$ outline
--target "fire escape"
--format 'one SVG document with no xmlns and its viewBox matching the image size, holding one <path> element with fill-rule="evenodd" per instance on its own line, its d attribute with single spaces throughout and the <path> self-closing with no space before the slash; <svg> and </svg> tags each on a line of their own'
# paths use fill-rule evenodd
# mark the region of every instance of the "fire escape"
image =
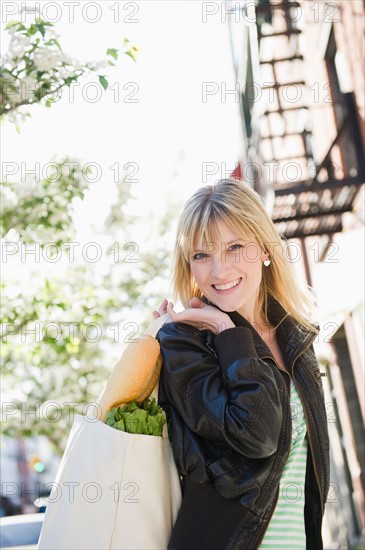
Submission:
<svg viewBox="0 0 365 550">
<path fill-rule="evenodd" d="M 311 66 L 307 65 L 309 56 L 304 39 L 311 35 L 311 29 L 304 27 L 304 1 L 286 0 L 256 0 L 256 24 L 259 47 L 259 61 L 265 101 L 260 117 L 260 150 L 264 164 L 272 167 L 269 181 L 274 191 L 274 201 L 271 216 L 280 234 L 287 239 L 297 239 L 301 241 L 307 281 L 311 286 L 311 274 L 304 244 L 307 237 L 319 236 L 329 245 L 335 234 L 347 229 L 349 221 L 357 226 L 353 208 L 358 206 L 356 199 L 365 181 L 365 155 L 354 92 L 346 92 L 336 62 L 337 48 L 333 26 L 328 34 L 328 41 L 324 55 L 328 80 L 324 84 L 327 97 L 313 97 L 316 92 L 316 76 L 311 73 Z M 344 398 L 351 415 L 351 430 L 354 442 L 353 451 L 342 450 L 343 466 L 334 468 L 334 474 L 346 488 L 342 496 L 348 491 L 347 506 L 342 505 L 350 512 L 342 512 L 346 526 L 346 535 L 341 534 L 348 546 L 353 548 L 361 539 L 360 505 L 364 491 L 364 462 L 363 423 L 354 374 L 345 331 L 343 325 L 331 342 L 341 369 L 341 384 L 331 378 L 331 369 L 327 369 L 332 399 L 336 401 L 340 385 L 344 388 Z M 348 456 L 352 453 L 357 456 L 361 477 L 350 471 Z M 314 140 L 319 135 L 326 137 L 325 121 L 331 120 L 332 128 L 328 127 L 328 139 L 320 144 Z M 337 421 L 338 438 L 343 441 L 343 425 Z M 330 528 L 336 533 L 337 521 Z M 327 255 L 325 246 L 320 261 Z M 317 152 L 321 148 L 320 158 Z"/>
<path fill-rule="evenodd" d="M 276 3 L 269 0 L 258 0 L 256 7 L 256 17 L 259 46 L 259 59 L 265 97 L 265 110 L 260 122 L 261 148 L 264 163 L 271 168 L 271 173 L 276 175 L 270 180 L 274 187 L 275 197 L 272 218 L 280 233 L 287 239 L 296 238 L 302 240 L 306 237 L 316 235 L 326 235 L 330 241 L 332 233 L 342 232 L 343 226 L 342 214 L 353 211 L 355 199 L 365 179 L 365 162 L 360 130 L 353 93 L 341 93 L 335 74 L 329 74 L 330 86 L 328 92 L 332 97 L 336 118 L 337 134 L 323 159 L 317 159 L 312 144 L 310 101 L 316 89 L 309 90 L 306 77 L 311 77 L 305 64 L 302 31 L 303 21 L 302 2 L 283 0 Z"/>
</svg>

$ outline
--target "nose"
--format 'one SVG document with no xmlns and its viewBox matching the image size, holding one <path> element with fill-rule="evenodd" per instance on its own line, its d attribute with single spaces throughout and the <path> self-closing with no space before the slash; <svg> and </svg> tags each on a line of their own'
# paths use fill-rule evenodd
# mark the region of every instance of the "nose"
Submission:
<svg viewBox="0 0 365 550">
<path fill-rule="evenodd" d="M 228 262 L 225 254 L 219 251 L 211 256 L 210 268 L 211 266 L 211 277 L 215 279 L 213 280 L 225 282 L 229 279 L 229 274 L 231 270 L 229 262 Z"/>
</svg>

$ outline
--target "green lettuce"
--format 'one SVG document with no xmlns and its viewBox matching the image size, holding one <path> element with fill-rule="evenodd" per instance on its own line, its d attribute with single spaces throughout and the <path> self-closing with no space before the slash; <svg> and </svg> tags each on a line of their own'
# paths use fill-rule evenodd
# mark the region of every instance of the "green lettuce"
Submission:
<svg viewBox="0 0 365 550">
<path fill-rule="evenodd" d="M 166 421 L 163 409 L 157 403 L 155 397 L 151 400 L 148 398 L 141 403 L 137 403 L 136 401 L 132 401 L 123 407 L 117 406 L 107 412 L 105 423 L 113 428 L 130 433 L 150 435 L 162 436 L 163 425 Z"/>
</svg>

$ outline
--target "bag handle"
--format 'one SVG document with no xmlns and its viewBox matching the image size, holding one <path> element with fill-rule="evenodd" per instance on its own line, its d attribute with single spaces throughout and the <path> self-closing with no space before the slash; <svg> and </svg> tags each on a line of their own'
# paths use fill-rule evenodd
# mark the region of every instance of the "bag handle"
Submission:
<svg viewBox="0 0 365 550">
<path fill-rule="evenodd" d="M 149 326 L 145 332 L 145 334 L 149 334 L 155 338 L 157 334 L 160 329 L 165 323 L 170 322 L 172 321 L 169 315 L 167 313 L 163 315 L 154 320 Z M 152 398 L 150 399 L 155 398 L 157 403 L 158 401 L 158 395 L 159 383 L 158 381 L 155 387 L 152 391 L 149 397 Z"/>
<path fill-rule="evenodd" d="M 165 323 L 170 322 L 172 321 L 169 315 L 169 314 L 166 313 L 153 321 L 146 330 L 144 334 L 153 336 L 155 338 L 157 334 L 160 329 Z"/>
</svg>

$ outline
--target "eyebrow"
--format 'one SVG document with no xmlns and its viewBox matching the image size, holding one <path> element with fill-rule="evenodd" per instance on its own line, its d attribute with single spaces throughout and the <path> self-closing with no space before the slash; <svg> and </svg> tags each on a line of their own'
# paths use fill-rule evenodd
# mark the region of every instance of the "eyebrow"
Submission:
<svg viewBox="0 0 365 550">
<path fill-rule="evenodd" d="M 233 244 L 231 243 L 236 243 L 238 241 L 243 241 L 245 240 L 241 238 L 237 238 L 233 240 L 226 243 L 228 245 Z M 200 248 L 197 248 L 199 249 L 193 249 L 192 252 L 194 252 L 199 251 L 204 249 Z M 210 244 L 210 242 L 207 242 L 207 244 Z"/>
</svg>

